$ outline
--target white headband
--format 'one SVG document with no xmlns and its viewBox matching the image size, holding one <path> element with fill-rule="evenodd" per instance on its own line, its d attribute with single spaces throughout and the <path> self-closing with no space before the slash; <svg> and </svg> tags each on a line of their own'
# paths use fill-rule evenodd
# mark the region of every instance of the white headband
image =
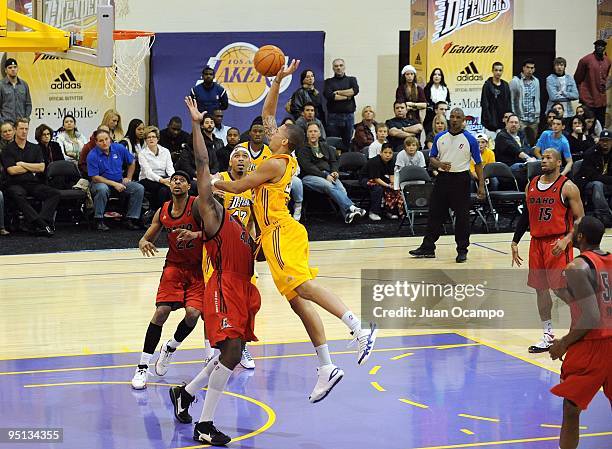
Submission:
<svg viewBox="0 0 612 449">
<path fill-rule="evenodd" d="M 231 160 L 236 153 L 236 152 L 241 151 L 245 152 L 249 160 L 252 158 L 248 149 L 238 145 L 231 151 L 229 159 Z"/>
</svg>

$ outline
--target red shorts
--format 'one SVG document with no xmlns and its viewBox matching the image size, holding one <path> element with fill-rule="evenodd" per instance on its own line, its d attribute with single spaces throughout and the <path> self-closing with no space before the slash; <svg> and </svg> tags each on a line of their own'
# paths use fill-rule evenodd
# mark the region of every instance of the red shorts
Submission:
<svg viewBox="0 0 612 449">
<path fill-rule="evenodd" d="M 612 338 L 594 340 L 582 340 L 570 346 L 565 356 L 561 370 L 561 383 L 552 388 L 551 392 L 556 395 L 567 399 L 576 404 L 580 409 L 585 410 L 602 385 L 604 393 L 612 404 Z"/>
<path fill-rule="evenodd" d="M 158 289 L 156 300 L 156 305 L 167 303 L 173 307 L 173 310 L 180 307 L 193 307 L 203 312 L 203 303 L 205 284 L 201 266 L 180 266 L 167 264 L 163 270 Z"/>
<path fill-rule="evenodd" d="M 565 288 L 567 284 L 563 272 L 570 261 L 573 260 L 573 253 L 572 246 L 570 243 L 564 252 L 558 256 L 554 256 L 552 252 L 554 245 L 562 236 L 551 236 L 553 237 L 532 238 L 529 251 L 529 264 L 528 285 L 537 290 L 558 289 Z"/>
<path fill-rule="evenodd" d="M 261 300 L 258 290 L 250 281 L 250 276 L 243 276 L 232 273 L 223 273 L 220 282 L 217 278 L 217 274 L 215 270 L 206 286 L 204 298 L 204 317 L 206 336 L 214 348 L 227 338 L 238 338 L 245 342 L 257 341 L 254 331 L 256 313 L 260 310 Z"/>
</svg>

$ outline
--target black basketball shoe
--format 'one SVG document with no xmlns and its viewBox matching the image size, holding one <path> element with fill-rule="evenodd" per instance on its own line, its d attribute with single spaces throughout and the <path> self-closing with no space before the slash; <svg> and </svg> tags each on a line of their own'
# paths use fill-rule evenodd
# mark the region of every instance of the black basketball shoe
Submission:
<svg viewBox="0 0 612 449">
<path fill-rule="evenodd" d="M 223 446 L 227 444 L 231 441 L 230 437 L 217 430 L 211 421 L 208 422 L 200 422 L 195 424 L 193 438 L 195 441 L 208 443 L 214 446 Z"/>
<path fill-rule="evenodd" d="M 192 423 L 192 418 L 188 411 L 189 406 L 195 401 L 195 396 L 191 396 L 185 389 L 185 384 L 179 386 L 171 387 L 169 391 L 170 398 L 173 405 L 174 413 L 177 420 L 181 423 Z"/>
</svg>

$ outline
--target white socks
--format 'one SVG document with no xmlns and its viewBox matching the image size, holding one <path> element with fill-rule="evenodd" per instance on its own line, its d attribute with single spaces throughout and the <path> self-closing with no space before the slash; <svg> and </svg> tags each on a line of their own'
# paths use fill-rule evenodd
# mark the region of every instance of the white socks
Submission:
<svg viewBox="0 0 612 449">
<path fill-rule="evenodd" d="M 354 313 L 349 310 L 343 314 L 342 318 L 342 322 L 348 327 L 353 334 L 355 334 L 361 330 L 361 321 L 356 317 Z"/>
<path fill-rule="evenodd" d="M 217 363 L 210 377 L 208 388 L 205 397 L 202 413 L 199 422 L 209 422 L 213 421 L 213 416 L 221 396 L 233 371 L 224 366 L 222 363 Z"/>
<path fill-rule="evenodd" d="M 219 362 L 219 355 L 210 360 L 206 366 L 202 369 L 190 383 L 186 385 L 186 390 L 190 395 L 195 396 L 198 390 L 202 388 L 207 385 L 210 376 L 214 368 Z"/>
<path fill-rule="evenodd" d="M 150 354 L 143 352 L 140 359 L 139 365 L 149 365 L 153 356 L 153 354 Z"/>
<path fill-rule="evenodd" d="M 546 320 L 548 321 L 543 321 L 542 324 L 544 332 L 545 333 L 553 335 L 552 324 L 552 320 Z"/>
<path fill-rule="evenodd" d="M 167 346 L 172 349 L 177 349 L 180 345 L 183 342 L 179 342 L 172 338 L 167 342 Z"/>
<path fill-rule="evenodd" d="M 328 346 L 329 345 L 325 344 L 315 347 L 315 349 L 319 363 L 319 367 L 321 367 L 327 365 L 332 364 L 331 358 Z"/>
<path fill-rule="evenodd" d="M 212 348 L 209 340 L 207 339 L 204 340 L 205 345 L 204 350 L 204 358 L 207 359 L 211 359 L 214 355 L 214 348 Z"/>
</svg>

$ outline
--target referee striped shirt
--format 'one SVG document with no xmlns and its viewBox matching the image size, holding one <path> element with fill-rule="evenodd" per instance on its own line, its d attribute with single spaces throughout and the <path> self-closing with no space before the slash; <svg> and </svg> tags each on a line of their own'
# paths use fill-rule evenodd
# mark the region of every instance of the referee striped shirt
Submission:
<svg viewBox="0 0 612 449">
<path fill-rule="evenodd" d="M 430 152 L 430 157 L 437 157 L 440 161 L 451 162 L 451 167 L 449 172 L 453 173 L 469 171 L 470 167 L 470 162 L 472 159 L 476 165 L 482 163 L 478 142 L 468 131 L 464 130 L 457 134 L 453 134 L 449 131 L 443 131 L 435 136 L 432 148 Z"/>
</svg>

